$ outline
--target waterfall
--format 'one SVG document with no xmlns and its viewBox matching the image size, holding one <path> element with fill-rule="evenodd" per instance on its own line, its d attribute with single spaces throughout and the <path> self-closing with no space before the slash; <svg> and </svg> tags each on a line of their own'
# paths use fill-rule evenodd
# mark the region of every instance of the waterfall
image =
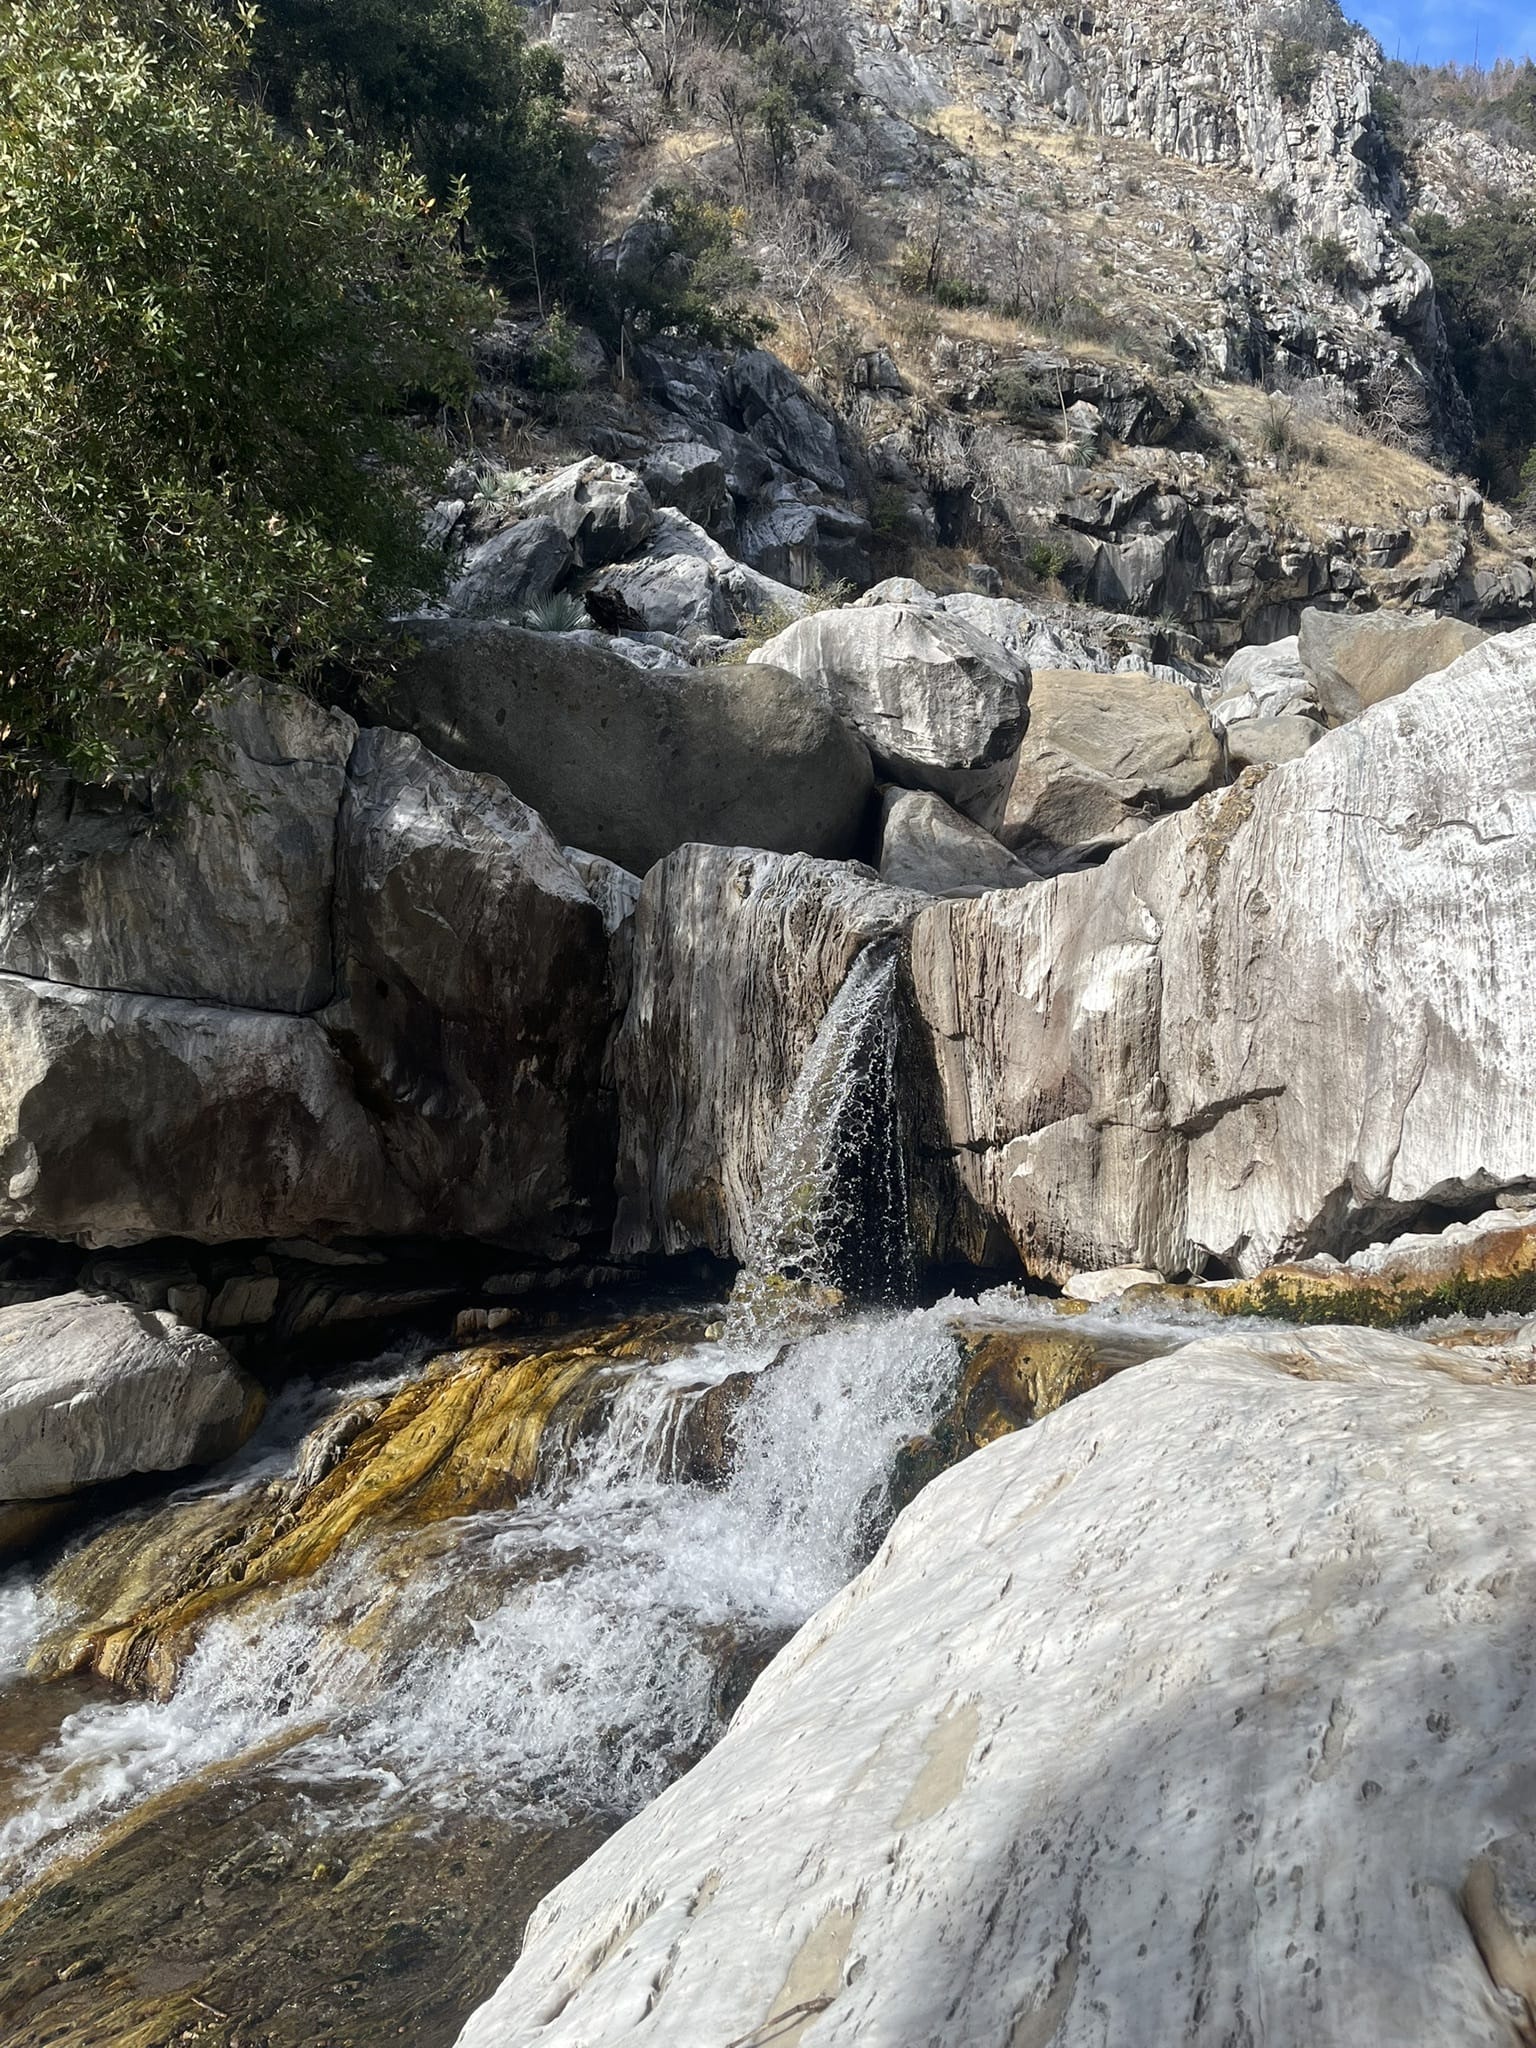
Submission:
<svg viewBox="0 0 1536 2048">
<path fill-rule="evenodd" d="M 928 1425 L 954 1385 L 958 1352 L 945 1312 L 859 1316 L 800 1338 L 706 1343 L 667 1361 L 626 1360 L 601 1428 L 561 1449 L 545 1481 L 518 1506 L 422 1526 L 381 1528 L 339 1553 L 311 1579 L 259 1597 L 210 1622 L 169 1701 L 91 1699 L 21 1766 L 0 1808 L 0 1895 L 106 1819 L 214 1765 L 302 1732 L 280 1764 L 284 1774 L 360 1810 L 518 1815 L 632 1812 L 721 1732 L 721 1670 L 741 1651 L 747 1673 L 861 1566 L 882 1531 L 888 1473 L 899 1448 Z M 298 1462 L 302 1436 L 326 1406 L 311 1384 L 274 1403 L 292 1434 L 284 1445 L 267 1429 L 228 1470 L 232 1487 Z M 61 1619 L 25 1578 L 0 1605 L 0 1673 L 18 1670 L 30 1646 Z M 729 1397 L 731 1456 L 712 1484 L 690 1475 L 681 1447 L 704 1402 Z M 398 1386 L 416 1367 L 383 1376 Z"/>
<path fill-rule="evenodd" d="M 898 1105 L 896 1002 L 898 956 L 895 941 L 877 941 L 856 957 L 814 1038 L 779 1121 L 748 1232 L 739 1296 L 751 1313 L 776 1280 L 788 1280 L 809 1291 L 830 1290 L 861 1300 L 895 1302 L 910 1298 L 914 1283 L 907 1176 Z"/>
</svg>

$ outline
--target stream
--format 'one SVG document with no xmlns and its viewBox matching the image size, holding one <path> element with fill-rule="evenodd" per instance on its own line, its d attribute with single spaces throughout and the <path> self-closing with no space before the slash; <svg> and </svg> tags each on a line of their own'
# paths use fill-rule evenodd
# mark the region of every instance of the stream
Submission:
<svg viewBox="0 0 1536 2048">
<path fill-rule="evenodd" d="M 960 1358 L 957 1315 L 1020 1332 L 1061 1326 L 1044 1305 L 1005 1289 L 978 1302 L 855 1316 L 798 1335 L 733 1329 L 664 1357 L 638 1356 L 604 1368 L 599 1417 L 568 1441 L 548 1430 L 549 1468 L 515 1507 L 364 1529 L 309 1578 L 269 1589 L 207 1620 L 168 1698 L 124 1698 L 89 1676 L 31 1677 L 26 1661 L 72 1619 L 66 1599 L 99 1528 L 74 1537 L 59 1568 L 0 1579 L 0 1889 L 0 2013 L 8 2046 L 197 2040 L 274 2048 L 395 2040 L 450 2044 L 464 2016 L 510 1967 L 526 1914 L 552 1884 L 714 1742 L 765 1659 L 867 1560 L 891 1518 L 889 1480 L 900 1454 L 953 1399 Z M 195 1484 L 114 1518 L 136 1555 L 153 1556 L 170 1520 L 286 1483 L 306 1441 L 345 1405 L 413 1388 L 425 1363 L 397 1355 L 332 1382 L 291 1384 L 245 1451 Z M 1072 1321 L 1141 1357 L 1189 1338 L 1187 1322 L 1143 1326 L 1096 1316 Z M 699 1473 L 699 1425 L 723 1390 L 731 1396 L 729 1469 Z"/>
</svg>

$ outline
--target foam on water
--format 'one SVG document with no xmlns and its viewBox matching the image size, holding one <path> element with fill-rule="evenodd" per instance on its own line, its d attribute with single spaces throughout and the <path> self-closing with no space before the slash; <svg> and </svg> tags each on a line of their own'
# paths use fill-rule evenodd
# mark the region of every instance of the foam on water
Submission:
<svg viewBox="0 0 1536 2048">
<path fill-rule="evenodd" d="M 0 1883 L 15 1884 L 71 1834 L 244 1750 L 320 1721 L 326 1733 L 295 1746 L 285 1767 L 300 1775 L 356 1779 L 362 1797 L 490 1810 L 629 1810 L 646 1799 L 715 1731 L 713 1638 L 784 1632 L 799 1624 L 862 1564 L 877 1533 L 886 1474 L 899 1447 L 928 1423 L 953 1381 L 958 1357 L 944 1311 L 865 1316 L 789 1342 L 718 1342 L 662 1365 L 638 1364 L 615 1398 L 604 1430 L 574 1446 L 564 1469 L 518 1508 L 421 1531 L 382 1533 L 345 1551 L 311 1581 L 230 1612 L 207 1627 L 171 1701 L 104 1701 L 72 1714 L 29 1773 L 27 1795 L 0 1825 Z M 680 1410 L 729 1373 L 759 1375 L 737 1422 L 733 1471 L 718 1490 L 674 1477 L 671 1451 Z M 0 1608 L 0 1654 L 19 1664 L 47 1621 L 23 1582 Z M 237 1485 L 277 1453 L 238 1466 Z"/>
</svg>

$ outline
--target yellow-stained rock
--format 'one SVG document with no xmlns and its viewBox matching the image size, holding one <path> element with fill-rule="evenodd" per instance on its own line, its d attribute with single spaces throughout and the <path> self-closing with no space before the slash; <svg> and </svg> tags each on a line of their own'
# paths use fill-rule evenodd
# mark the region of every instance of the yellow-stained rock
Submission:
<svg viewBox="0 0 1536 2048">
<path fill-rule="evenodd" d="M 124 1688 L 167 1697 L 208 1615 L 272 1586 L 310 1577 L 358 1532 L 403 1523 L 420 1524 L 514 1503 L 534 1484 L 550 1441 L 566 1442 L 626 1360 L 670 1355 L 702 1336 L 695 1318 L 660 1316 L 568 1335 L 558 1346 L 536 1337 L 500 1341 L 435 1361 L 414 1381 L 383 1401 L 350 1439 L 331 1422 L 324 1426 L 339 1455 L 307 1480 L 312 1461 L 300 1457 L 300 1477 L 231 1496 L 202 1496 L 116 1522 L 50 1573 L 46 1588 L 75 1619 L 40 1645 L 31 1668 L 45 1676 L 90 1669 Z"/>
<path fill-rule="evenodd" d="M 1039 1420 L 1128 1367 L 1176 1348 L 1182 1337 L 1171 1332 L 1131 1326 L 1085 1330 L 1076 1325 L 1075 1312 L 1082 1304 L 1041 1302 L 1039 1322 L 1023 1323 L 957 1320 L 953 1327 L 961 1350 L 961 1368 L 953 1403 L 931 1431 L 907 1444 L 898 1458 L 889 1491 L 894 1508 L 903 1507 L 939 1472 L 998 1439 Z"/>
<path fill-rule="evenodd" d="M 1182 1300 L 1224 1315 L 1253 1315 L 1302 1324 L 1351 1324 L 1382 1328 L 1399 1327 L 1441 1316 L 1536 1312 L 1536 1221 L 1528 1213 L 1496 1211 L 1432 1235 L 1411 1235 L 1365 1251 L 1344 1262 L 1310 1260 L 1272 1265 L 1250 1279 L 1194 1286 L 1132 1289 L 1125 1300 Z"/>
</svg>

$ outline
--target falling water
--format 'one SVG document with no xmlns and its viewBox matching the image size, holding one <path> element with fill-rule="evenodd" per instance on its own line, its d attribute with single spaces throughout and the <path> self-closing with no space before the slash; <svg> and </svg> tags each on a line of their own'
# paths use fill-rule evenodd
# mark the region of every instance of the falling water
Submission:
<svg viewBox="0 0 1536 2048">
<path fill-rule="evenodd" d="M 310 1581 L 235 1609 L 208 1625 L 170 1701 L 98 1700 L 73 1713 L 22 1773 L 25 1791 L 0 1822 L 0 1889 L 29 1875 L 62 1838 L 221 1761 L 314 1725 L 287 1765 L 312 1779 L 350 1781 L 359 1799 L 491 1812 L 633 1810 L 719 1732 L 718 1681 L 723 1653 L 781 1640 L 857 1570 L 879 1534 L 886 1476 L 899 1447 L 927 1425 L 954 1380 L 958 1353 L 945 1316 L 934 1312 L 853 1320 L 789 1343 L 708 1344 L 668 1362 L 638 1362 L 613 1399 L 604 1429 L 570 1448 L 542 1486 L 516 1508 L 413 1529 L 381 1531 L 339 1555 Z M 692 1408 L 724 1380 L 741 1389 L 724 1485 L 698 1484 L 679 1469 L 678 1440 Z M 0 1669 L 14 1668 L 59 1615 L 21 1581 L 0 1608 Z M 269 1440 L 243 1470 L 271 1472 L 275 1453 Z"/>
<path fill-rule="evenodd" d="M 898 1113 L 896 999 L 898 961 L 894 944 L 876 941 L 858 955 L 820 1026 L 780 1119 L 747 1240 L 744 1295 L 752 1302 L 770 1277 L 784 1278 L 811 1290 L 833 1290 L 864 1300 L 894 1302 L 910 1298 L 914 1280 L 905 1158 Z"/>
</svg>

